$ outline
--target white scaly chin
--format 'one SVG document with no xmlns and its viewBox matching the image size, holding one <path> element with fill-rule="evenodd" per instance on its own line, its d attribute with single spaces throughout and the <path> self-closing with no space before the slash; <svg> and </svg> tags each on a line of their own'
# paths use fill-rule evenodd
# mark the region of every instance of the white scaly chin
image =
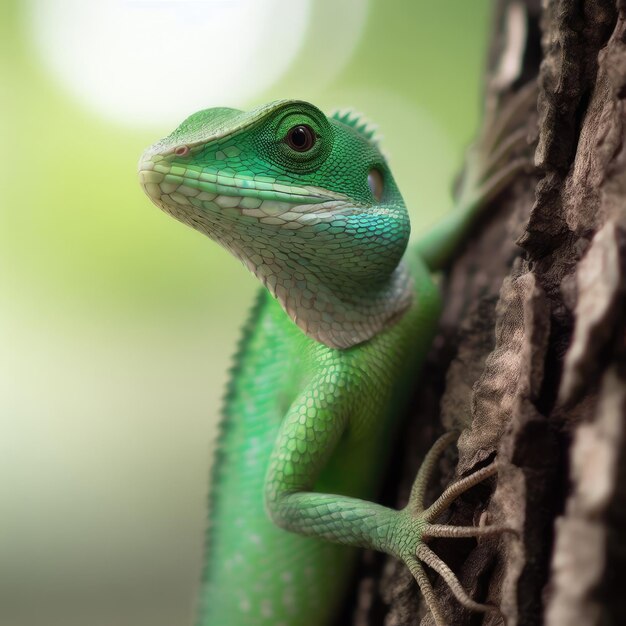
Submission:
<svg viewBox="0 0 626 626">
<path fill-rule="evenodd" d="M 332 348 L 348 348 L 371 338 L 407 310 L 413 300 L 413 283 L 403 262 L 399 264 L 379 290 L 359 292 L 360 284 L 331 263 L 325 267 L 322 245 L 322 259 L 316 258 L 317 238 L 311 229 L 320 224 L 334 222 L 338 214 L 355 211 L 348 200 L 331 200 L 321 203 L 300 205 L 270 200 L 263 201 L 247 197 L 217 195 L 182 185 L 170 190 L 169 183 L 157 183 L 152 170 L 141 170 L 140 176 L 144 189 L 154 203 L 176 219 L 207 235 L 232 253 L 262 282 L 296 324 L 310 337 Z M 333 280 L 328 280 L 328 272 L 337 274 Z M 297 247 L 292 244 L 299 239 Z"/>
</svg>

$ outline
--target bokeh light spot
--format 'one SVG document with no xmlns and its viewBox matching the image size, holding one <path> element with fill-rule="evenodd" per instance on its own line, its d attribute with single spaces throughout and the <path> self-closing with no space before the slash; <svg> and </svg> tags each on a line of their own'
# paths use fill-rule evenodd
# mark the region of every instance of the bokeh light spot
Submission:
<svg viewBox="0 0 626 626">
<path fill-rule="evenodd" d="M 107 118 L 134 126 L 176 123 L 191 110 L 221 105 L 241 106 L 248 99 L 277 80 L 290 65 L 303 41 L 309 18 L 310 0 L 92 0 L 30 0 L 28 21 L 42 59 L 75 97 Z"/>
</svg>

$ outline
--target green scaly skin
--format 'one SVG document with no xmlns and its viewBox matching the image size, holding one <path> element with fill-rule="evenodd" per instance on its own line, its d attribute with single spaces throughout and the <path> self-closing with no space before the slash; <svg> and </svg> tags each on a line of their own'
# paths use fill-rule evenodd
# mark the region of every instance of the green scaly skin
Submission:
<svg viewBox="0 0 626 626">
<path fill-rule="evenodd" d="M 375 548 L 400 558 L 410 567 L 438 624 L 445 623 L 420 561 L 439 571 L 466 607 L 488 610 L 466 597 L 453 575 L 422 542 L 426 536 L 474 536 L 503 530 L 499 528 L 451 528 L 430 523 L 460 493 L 495 472 L 492 467 L 458 483 L 426 511 L 422 505 L 424 486 L 436 458 L 448 439 L 439 442 L 419 473 L 408 507 L 400 512 L 373 503 L 403 407 L 432 340 L 441 306 L 438 291 L 429 273 L 446 263 L 477 213 L 481 202 L 469 200 L 440 228 L 407 251 L 409 224 L 407 210 L 371 129 L 357 117 L 342 113 L 329 118 L 308 102 L 280 100 L 246 113 L 230 109 L 209 109 L 192 115 L 173 133 L 144 152 L 139 165 L 140 182 L 153 202 L 176 218 L 211 237 L 236 255 L 264 284 L 241 340 L 226 402 L 211 487 L 211 508 L 198 624 L 202 626 L 315 626 L 329 623 L 343 595 L 357 547 Z M 288 139 L 299 125 L 309 129 L 312 146 L 300 151 Z"/>
</svg>

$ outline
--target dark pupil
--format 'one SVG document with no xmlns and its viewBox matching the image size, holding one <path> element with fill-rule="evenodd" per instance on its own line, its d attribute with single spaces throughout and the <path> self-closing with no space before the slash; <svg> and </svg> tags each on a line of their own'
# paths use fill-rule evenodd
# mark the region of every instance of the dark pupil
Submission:
<svg viewBox="0 0 626 626">
<path fill-rule="evenodd" d="M 305 151 L 311 148 L 313 143 L 313 139 L 311 131 L 306 126 L 295 126 L 289 133 L 289 142 L 294 149 L 301 151 Z"/>
<path fill-rule="evenodd" d="M 292 141 L 296 147 L 302 147 L 306 145 L 307 141 L 307 131 L 302 127 L 296 127 L 292 134 Z"/>
</svg>

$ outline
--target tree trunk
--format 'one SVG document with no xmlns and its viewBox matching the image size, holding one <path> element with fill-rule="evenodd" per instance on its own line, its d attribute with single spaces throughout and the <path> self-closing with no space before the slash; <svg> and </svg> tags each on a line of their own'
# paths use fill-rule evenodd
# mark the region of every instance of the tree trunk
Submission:
<svg viewBox="0 0 626 626">
<path fill-rule="evenodd" d="M 529 173 L 522 172 L 489 206 L 489 218 L 481 224 L 445 277 L 445 309 L 431 358 L 416 386 L 413 414 L 403 441 L 408 441 L 405 463 L 389 478 L 386 503 L 402 506 L 423 454 L 441 429 L 461 428 L 457 464 L 452 450 L 442 463 L 441 479 L 431 487 L 433 496 L 455 476 L 467 475 L 497 458 L 500 468 L 497 480 L 473 489 L 455 503 L 445 523 L 471 525 L 486 510 L 487 523 L 507 523 L 521 533 L 482 541 L 442 539 L 430 542 L 476 600 L 500 606 L 504 616 L 471 614 L 461 608 L 444 584 L 433 575 L 438 596 L 450 624 L 565 625 L 626 624 L 626 599 L 621 599 L 621 572 L 626 571 L 626 157 L 624 148 L 626 81 L 626 0 L 543 0 L 500 0 L 497 4 L 487 75 L 484 137 L 500 124 L 505 137 L 526 136 L 510 158 L 526 156 L 536 167 Z M 356 626 L 432 624 L 408 570 L 394 560 L 368 553 L 364 556 L 354 597 L 342 623 Z M 469 159 L 485 159 L 480 143 Z"/>
</svg>

